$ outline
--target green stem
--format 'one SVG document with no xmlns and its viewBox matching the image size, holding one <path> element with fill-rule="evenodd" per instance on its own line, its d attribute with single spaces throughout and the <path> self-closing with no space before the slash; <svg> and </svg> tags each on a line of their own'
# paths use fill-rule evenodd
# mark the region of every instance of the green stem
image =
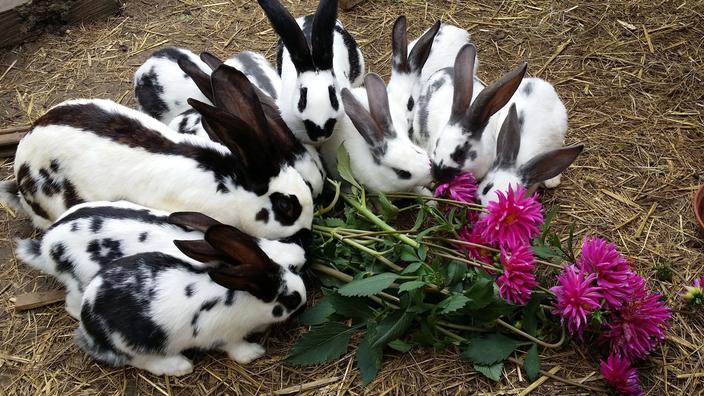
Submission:
<svg viewBox="0 0 704 396">
<path fill-rule="evenodd" d="M 353 247 L 374 257 L 389 268 L 397 272 L 403 271 L 403 267 L 397 265 L 387 258 L 381 253 L 365 246 L 353 239 L 343 237 L 333 230 L 329 232 L 333 238 L 337 239 Z"/>
<path fill-rule="evenodd" d="M 331 211 L 336 205 L 340 197 L 341 185 L 339 182 L 331 181 L 329 178 L 328 180 L 335 188 L 335 194 L 333 199 L 329 205 L 324 208 L 322 208 L 315 213 L 314 212 L 314 216 L 320 216 L 325 214 Z"/>
<path fill-rule="evenodd" d="M 319 262 L 315 262 L 310 266 L 314 270 L 320 272 L 333 277 L 341 281 L 346 283 L 350 283 L 354 278 L 351 276 L 331 267 Z M 392 304 L 389 302 L 393 302 L 400 305 L 400 299 L 387 293 L 381 292 L 379 296 L 386 300 L 388 305 L 395 309 L 400 309 L 397 305 Z M 367 296 L 371 299 L 380 305 L 384 305 L 382 299 L 376 296 Z"/>
<path fill-rule="evenodd" d="M 484 206 L 477 204 L 467 202 L 459 201 L 443 198 L 438 198 L 430 196 L 414 194 L 410 193 L 389 193 L 385 196 L 392 198 L 413 198 L 428 201 L 434 201 L 446 203 L 451 204 L 456 206 L 467 207 L 479 211 L 484 211 Z M 369 196 L 376 196 L 374 193 Z"/>
<path fill-rule="evenodd" d="M 495 322 L 501 326 L 533 342 L 546 348 L 557 348 L 561 347 L 564 343 L 566 339 L 566 334 L 563 327 L 562 331 L 562 335 L 560 339 L 557 343 L 547 343 L 519 329 L 500 319 L 496 319 Z"/>
<path fill-rule="evenodd" d="M 362 215 L 370 221 L 382 229 L 382 230 L 392 232 L 392 236 L 407 244 L 415 249 L 419 249 L 420 244 L 417 242 L 400 233 L 377 216 L 364 206 L 350 197 L 346 194 L 342 195 L 344 200 L 352 206 Z"/>
</svg>

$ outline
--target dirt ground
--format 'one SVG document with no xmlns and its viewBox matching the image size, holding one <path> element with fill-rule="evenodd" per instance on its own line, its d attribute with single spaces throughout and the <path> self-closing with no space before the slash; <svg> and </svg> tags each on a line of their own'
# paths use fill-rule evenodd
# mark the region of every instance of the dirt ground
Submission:
<svg viewBox="0 0 704 396">
<path fill-rule="evenodd" d="M 371 0 L 340 17 L 361 45 L 369 69 L 388 77 L 390 61 L 390 30 L 396 16 L 406 14 L 414 37 L 438 18 L 469 29 L 477 46 L 480 59 L 479 76 L 489 82 L 525 59 L 529 62 L 528 73 L 552 81 L 568 108 L 570 120 L 568 143 L 584 142 L 587 148 L 556 191 L 544 193 L 545 205 L 561 204 L 560 223 L 575 222 L 578 235 L 599 234 L 616 242 L 654 289 L 665 294 L 673 308 L 673 325 L 666 341 L 649 359 L 639 364 L 643 386 L 649 395 L 704 394 L 704 315 L 683 305 L 678 296 L 683 286 L 704 273 L 704 241 L 693 220 L 690 198 L 696 186 L 704 182 L 704 2 L 619 0 L 587 4 L 576 1 L 514 1 Z M 303 328 L 282 327 L 263 337 L 269 354 L 244 367 L 215 352 L 195 354 L 195 373 L 181 378 L 156 377 L 137 370 L 100 365 L 75 348 L 71 338 L 76 325 L 60 304 L 18 313 L 10 299 L 19 293 L 59 288 L 57 282 L 16 262 L 11 241 L 16 237 L 28 237 L 33 231 L 27 219 L 4 209 L 0 215 L 0 394 L 70 394 L 245 394 L 266 393 L 303 384 L 313 387 L 308 394 L 518 394 L 531 384 L 513 363 L 506 366 L 502 382 L 490 384 L 452 351 L 414 350 L 406 354 L 389 353 L 379 377 L 365 389 L 360 386 L 352 351 L 336 362 L 317 367 L 299 368 L 281 362 Z M 256 3 L 248 0 L 128 0 L 121 15 L 91 25 L 71 26 L 61 35 L 45 34 L 35 41 L 0 54 L 0 128 L 29 124 L 51 106 L 67 99 L 83 97 L 109 98 L 132 107 L 132 74 L 153 50 L 165 46 L 180 46 L 227 56 L 243 50 L 258 50 L 274 61 L 275 35 Z M 596 386 L 606 386 L 598 375 L 598 355 L 574 342 L 561 349 L 541 351 L 543 369 L 561 366 L 557 375 Z M 538 387 L 532 394 L 584 394 L 590 391 L 551 380 Z M 313 12 L 316 0 L 284 1 L 296 15 Z M 657 276 L 656 268 L 672 268 L 672 280 Z M 11 178 L 11 159 L 2 164 L 2 178 Z"/>
</svg>

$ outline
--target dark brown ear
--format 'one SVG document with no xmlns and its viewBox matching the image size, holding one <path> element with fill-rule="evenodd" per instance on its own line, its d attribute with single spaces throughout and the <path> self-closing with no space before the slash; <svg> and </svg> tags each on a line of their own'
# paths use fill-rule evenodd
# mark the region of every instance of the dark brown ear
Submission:
<svg viewBox="0 0 704 396">
<path fill-rule="evenodd" d="M 392 32 L 392 69 L 397 72 L 406 74 L 410 72 L 410 66 L 408 61 L 407 50 L 408 45 L 407 40 L 407 34 L 406 17 L 402 15 L 395 20 Z"/>
<path fill-rule="evenodd" d="M 190 98 L 187 101 L 189 105 L 195 109 L 202 117 L 201 121 L 205 130 L 212 139 L 220 142 L 236 155 L 244 160 L 248 154 L 246 148 L 246 144 L 242 144 L 241 136 L 256 135 L 250 126 L 238 117 L 220 108 L 214 107 L 194 99 Z M 237 134 L 231 133 L 236 130 L 241 132 Z"/>
<path fill-rule="evenodd" d="M 376 73 L 370 73 L 365 76 L 365 87 L 366 89 L 370 113 L 372 118 L 380 128 L 383 134 L 387 136 L 395 136 L 395 134 L 392 119 L 390 113 L 387 90 L 383 80 Z"/>
<path fill-rule="evenodd" d="M 539 183 L 554 177 L 560 174 L 570 166 L 583 150 L 584 146 L 581 144 L 555 150 L 536 156 L 522 166 L 520 170 L 523 184 L 527 186 Z"/>
<path fill-rule="evenodd" d="M 216 106 L 222 108 L 243 120 L 255 130 L 262 143 L 267 143 L 265 138 L 267 124 L 265 116 L 255 90 L 256 89 L 242 72 L 228 65 L 222 64 L 212 73 L 211 77 L 213 89 L 214 103 Z"/>
<path fill-rule="evenodd" d="M 512 104 L 500 130 L 497 140 L 496 155 L 495 165 L 500 169 L 510 169 L 515 165 L 521 142 L 521 126 L 518 117 L 515 103 Z"/>
<path fill-rule="evenodd" d="M 211 101 L 213 100 L 213 94 L 211 84 L 210 76 L 206 73 L 201 70 L 195 63 L 186 58 L 181 58 L 177 62 L 182 71 L 192 79 L 198 88 L 203 94 L 207 98 Z"/>
<path fill-rule="evenodd" d="M 454 88 L 452 109 L 451 116 L 451 122 L 457 123 L 465 117 L 470 106 L 473 93 L 474 73 L 474 67 L 476 56 L 476 48 L 471 44 L 467 44 L 460 49 L 455 59 L 453 74 L 453 80 Z"/>
<path fill-rule="evenodd" d="M 220 222 L 200 212 L 192 212 L 184 211 L 182 212 L 175 212 L 170 214 L 168 218 L 169 223 L 181 226 L 205 233 L 209 227 L 217 224 L 221 224 Z"/>
<path fill-rule="evenodd" d="M 179 250 L 187 256 L 197 261 L 205 263 L 212 262 L 220 262 L 228 258 L 226 255 L 214 248 L 207 242 L 203 240 L 174 240 L 174 243 Z"/>
<path fill-rule="evenodd" d="M 410 67 L 409 70 L 417 74 L 420 74 L 430 54 L 435 37 L 439 30 L 441 25 L 440 21 L 436 21 L 429 30 L 424 33 L 417 41 L 410 53 L 408 58 L 408 62 Z"/>
<path fill-rule="evenodd" d="M 232 261 L 246 265 L 251 265 L 265 271 L 270 270 L 274 265 L 268 256 L 261 249 L 257 244 L 255 238 L 246 234 L 234 227 L 223 224 L 210 227 L 205 234 L 205 240 L 209 242 L 212 246 L 228 255 Z"/>
<path fill-rule="evenodd" d="M 202 52 L 200 55 L 200 59 L 205 63 L 213 70 L 217 69 L 217 67 L 224 63 L 221 59 L 209 52 Z"/>
<path fill-rule="evenodd" d="M 224 265 L 208 272 L 211 279 L 219 285 L 232 290 L 240 290 L 245 291 L 266 302 L 270 302 L 276 297 L 281 286 L 281 276 L 279 271 L 263 271 L 256 266 L 250 265 L 238 265 L 234 266 L 228 265 Z"/>
<path fill-rule="evenodd" d="M 383 143 L 384 137 L 383 131 L 372 118 L 369 112 L 354 96 L 347 88 L 342 88 L 341 95 L 345 112 L 352 122 L 355 127 L 368 144 L 373 147 Z"/>
<path fill-rule="evenodd" d="M 523 63 L 508 73 L 504 75 L 494 83 L 483 90 L 476 98 L 470 107 L 467 115 L 469 124 L 476 129 L 480 129 L 488 123 L 490 117 L 508 103 L 524 77 L 527 67 L 527 63 Z"/>
</svg>

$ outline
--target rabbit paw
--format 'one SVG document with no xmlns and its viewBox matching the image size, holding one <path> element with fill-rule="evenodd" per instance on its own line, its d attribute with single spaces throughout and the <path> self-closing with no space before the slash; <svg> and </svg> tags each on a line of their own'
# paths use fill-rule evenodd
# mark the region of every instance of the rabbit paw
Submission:
<svg viewBox="0 0 704 396">
<path fill-rule="evenodd" d="M 259 358 L 265 354 L 265 349 L 259 344 L 243 341 L 228 345 L 225 349 L 229 357 L 239 363 L 244 364 L 250 363 L 252 361 Z"/>
<path fill-rule="evenodd" d="M 179 376 L 191 373 L 193 370 L 193 365 L 190 360 L 181 355 L 170 356 L 140 355 L 136 355 L 129 364 L 132 366 L 146 370 L 155 375 L 164 375 Z"/>
<path fill-rule="evenodd" d="M 559 175 L 555 177 L 547 180 L 543 182 L 544 186 L 549 189 L 552 189 L 558 187 L 561 181 L 561 175 Z"/>
</svg>

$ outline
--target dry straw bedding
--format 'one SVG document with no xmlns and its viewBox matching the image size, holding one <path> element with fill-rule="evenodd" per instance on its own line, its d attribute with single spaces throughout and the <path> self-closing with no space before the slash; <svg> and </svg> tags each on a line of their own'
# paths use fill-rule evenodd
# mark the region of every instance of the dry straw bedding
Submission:
<svg viewBox="0 0 704 396">
<path fill-rule="evenodd" d="M 620 0 L 585 5 L 573 0 L 560 2 L 371 0 L 340 18 L 356 36 L 371 70 L 388 76 L 390 60 L 390 28 L 397 15 L 406 13 L 414 36 L 438 18 L 469 29 L 480 53 L 480 77 L 489 82 L 523 60 L 529 61 L 529 72 L 555 84 L 570 113 L 568 143 L 585 142 L 587 149 L 565 176 L 559 189 L 543 195 L 545 205 L 562 205 L 561 223 L 575 222 L 579 235 L 598 233 L 616 242 L 648 280 L 651 288 L 665 293 L 674 309 L 673 326 L 666 341 L 642 367 L 642 382 L 651 395 L 704 393 L 704 322 L 702 314 L 682 306 L 677 296 L 682 284 L 704 273 L 704 242 L 691 217 L 690 197 L 696 185 L 703 183 L 704 141 L 704 2 L 679 0 L 675 2 Z M 502 382 L 490 384 L 452 351 L 414 350 L 407 354 L 391 354 L 378 378 L 364 390 L 359 384 L 352 353 L 324 366 L 303 368 L 286 366 L 281 362 L 302 329 L 280 328 L 263 337 L 269 354 L 252 364 L 243 367 L 218 353 L 196 354 L 196 372 L 181 378 L 156 377 L 134 369 L 117 369 L 97 364 L 72 345 L 72 333 L 76 323 L 57 305 L 16 314 L 10 298 L 22 292 L 49 290 L 59 286 L 55 281 L 18 263 L 13 256 L 12 238 L 30 236 L 33 231 L 25 218 L 3 210 L 0 246 L 0 393 L 21 395 L 44 394 L 259 394 L 303 384 L 314 394 L 518 394 L 531 385 L 513 364 L 507 364 Z M 254 1 L 245 0 L 128 0 L 121 15 L 95 24 L 71 27 L 64 35 L 44 35 L 36 41 L 0 55 L 0 112 L 3 127 L 28 124 L 51 106 L 71 97 L 103 97 L 132 106 L 132 73 L 156 47 L 181 46 L 228 56 L 242 50 L 259 50 L 273 60 L 276 37 Z M 543 369 L 560 366 L 558 375 L 603 387 L 596 371 L 598 359 L 593 352 L 574 343 L 560 350 L 543 352 Z M 532 394 L 574 394 L 587 391 L 550 380 L 534 389 Z M 295 14 L 313 12 L 316 0 L 285 1 Z M 657 281 L 655 267 L 668 264 L 675 271 L 671 281 Z M 3 176 L 10 178 L 12 165 L 8 160 L 3 167 Z"/>
</svg>

